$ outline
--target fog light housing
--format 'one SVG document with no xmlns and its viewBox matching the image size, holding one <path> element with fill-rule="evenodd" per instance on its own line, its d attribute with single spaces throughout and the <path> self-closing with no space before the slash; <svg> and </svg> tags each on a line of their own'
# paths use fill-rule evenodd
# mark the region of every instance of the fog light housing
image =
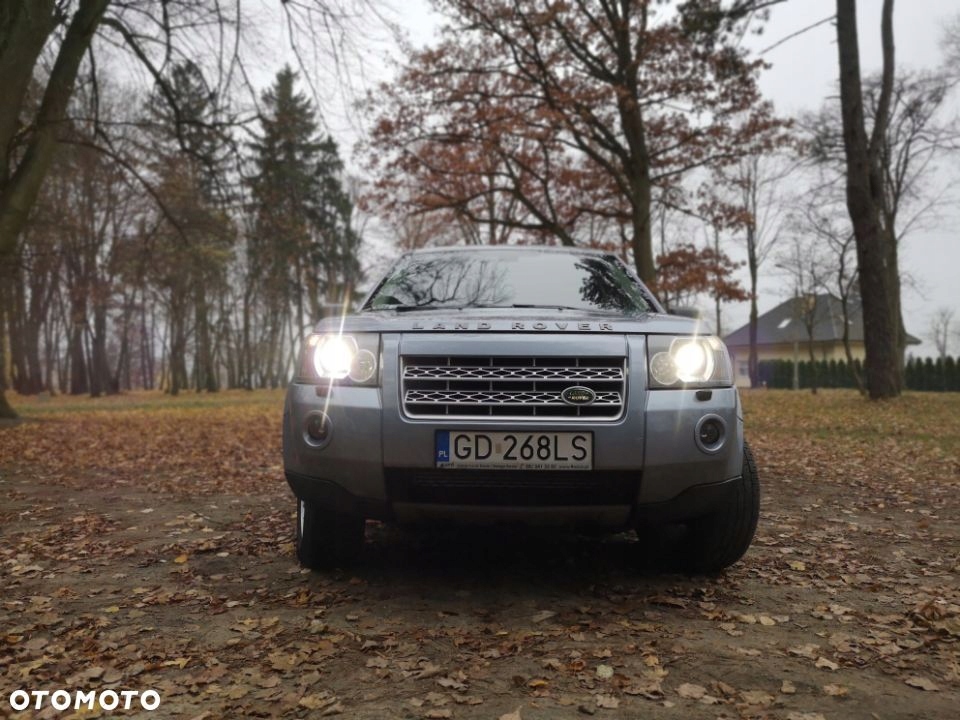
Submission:
<svg viewBox="0 0 960 720">
<path fill-rule="evenodd" d="M 326 414 L 317 412 L 309 414 L 305 422 L 305 432 L 309 440 L 316 444 L 324 444 L 329 441 L 332 431 L 332 426 L 329 418 Z"/>
<path fill-rule="evenodd" d="M 695 437 L 696 443 L 701 451 L 711 454 L 718 452 L 724 446 L 726 437 L 726 423 L 719 415 L 706 415 L 698 421 L 695 431 Z"/>
<path fill-rule="evenodd" d="M 701 441 L 704 445 L 711 446 L 715 445 L 720 440 L 722 431 L 719 425 L 714 421 L 710 420 L 701 425 L 699 436 Z"/>
</svg>

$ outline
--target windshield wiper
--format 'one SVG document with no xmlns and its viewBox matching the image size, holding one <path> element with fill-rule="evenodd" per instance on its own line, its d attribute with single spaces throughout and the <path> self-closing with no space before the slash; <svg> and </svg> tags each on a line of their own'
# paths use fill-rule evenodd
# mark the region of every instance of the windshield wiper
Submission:
<svg viewBox="0 0 960 720">
<path fill-rule="evenodd" d="M 524 304 L 516 303 L 508 306 L 512 308 L 523 309 L 546 309 L 569 310 L 584 310 L 584 308 L 555 304 Z"/>
<path fill-rule="evenodd" d="M 463 310 L 464 306 L 449 306 L 432 304 L 428 305 L 401 305 L 389 305 L 373 306 L 367 309 L 374 310 L 391 310 L 400 313 L 426 311 L 443 309 L 444 310 Z"/>
<path fill-rule="evenodd" d="M 516 303 L 509 306 L 501 306 L 519 309 L 544 309 L 567 310 L 597 314 L 619 316 L 625 313 L 612 310 L 608 310 L 597 308 L 591 308 L 577 307 L 558 304 L 524 304 Z"/>
</svg>

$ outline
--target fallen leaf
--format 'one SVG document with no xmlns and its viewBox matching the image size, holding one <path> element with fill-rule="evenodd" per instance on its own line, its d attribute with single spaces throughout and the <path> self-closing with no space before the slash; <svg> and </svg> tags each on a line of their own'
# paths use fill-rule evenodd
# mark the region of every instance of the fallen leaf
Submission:
<svg viewBox="0 0 960 720">
<path fill-rule="evenodd" d="M 174 559 L 174 563 L 181 564 L 185 564 L 188 560 L 188 555 L 186 554 L 181 554 Z"/>
<path fill-rule="evenodd" d="M 449 677 L 438 678 L 437 683 L 442 687 L 453 690 L 467 690 L 467 685 L 458 679 Z"/>
<path fill-rule="evenodd" d="M 599 664 L 597 668 L 596 673 L 597 677 L 604 679 L 608 679 L 612 678 L 614 674 L 614 670 L 611 666 L 603 664 Z"/>
<path fill-rule="evenodd" d="M 803 645 L 790 648 L 788 648 L 787 652 L 792 655 L 813 659 L 817 657 L 818 652 L 820 645 L 808 643 Z"/>
<path fill-rule="evenodd" d="M 926 691 L 939 691 L 939 687 L 932 681 L 926 678 L 919 676 L 912 676 L 905 680 L 906 684 L 912 687 Z"/>
<path fill-rule="evenodd" d="M 715 681 L 712 685 L 716 692 L 720 694 L 728 697 L 732 696 L 736 694 L 735 688 L 728 684 L 722 681 Z"/>
<path fill-rule="evenodd" d="M 535 623 L 541 623 L 551 618 L 555 617 L 557 613 L 554 611 L 545 610 L 539 612 L 532 616 L 531 620 Z"/>
<path fill-rule="evenodd" d="M 796 694 L 796 687 L 791 681 L 787 680 L 783 680 L 781 685 L 780 692 L 783 694 Z"/>
<path fill-rule="evenodd" d="M 839 668 L 838 664 L 822 656 L 817 659 L 815 663 L 815 667 L 822 669 L 826 669 L 831 671 L 835 671 Z"/>
<path fill-rule="evenodd" d="M 426 694 L 425 698 L 428 703 L 435 706 L 440 707 L 448 704 L 450 699 L 448 695 L 430 691 Z"/>
<path fill-rule="evenodd" d="M 689 683 L 683 683 L 677 689 L 677 694 L 681 697 L 692 699 L 699 699 L 705 695 L 707 691 L 703 686 Z"/>
<path fill-rule="evenodd" d="M 311 710 L 318 710 L 331 706 L 337 702 L 337 698 L 325 692 L 324 693 L 303 695 L 299 700 L 298 705 Z"/>
<path fill-rule="evenodd" d="M 419 670 L 414 673 L 414 677 L 421 679 L 428 679 L 439 675 L 444 671 L 440 667 L 429 662 L 426 662 L 421 665 Z"/>
<path fill-rule="evenodd" d="M 824 692 L 829 696 L 839 697 L 848 694 L 848 688 L 844 686 L 836 684 L 828 684 L 823 687 Z"/>
<path fill-rule="evenodd" d="M 747 691 L 742 691 L 740 694 L 742 698 L 748 705 L 761 706 L 766 706 L 772 704 L 775 700 L 774 696 L 767 692 L 760 690 L 751 690 Z"/>
<path fill-rule="evenodd" d="M 609 695 L 599 695 L 595 696 L 596 707 L 607 709 L 618 709 L 620 702 L 616 697 Z"/>
<path fill-rule="evenodd" d="M 519 707 L 515 711 L 501 715 L 498 720 L 522 720 L 521 713 L 521 708 Z"/>
<path fill-rule="evenodd" d="M 650 598 L 650 602 L 651 604 L 682 609 L 687 607 L 687 601 L 677 598 L 661 595 Z"/>
</svg>

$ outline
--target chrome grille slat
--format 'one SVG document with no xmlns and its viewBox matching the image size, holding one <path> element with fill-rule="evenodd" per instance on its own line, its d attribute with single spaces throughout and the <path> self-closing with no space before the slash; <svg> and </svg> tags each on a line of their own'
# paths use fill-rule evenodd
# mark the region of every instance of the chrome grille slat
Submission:
<svg viewBox="0 0 960 720">
<path fill-rule="evenodd" d="M 411 417 L 436 417 L 474 419 L 489 417 L 523 420 L 537 418 L 574 419 L 585 417 L 610 420 L 619 418 L 624 411 L 626 386 L 625 357 L 580 358 L 576 357 L 402 356 L 401 361 L 401 398 L 405 413 Z M 573 386 L 586 386 L 596 393 L 596 400 L 588 405 L 570 405 L 562 399 L 562 390 Z"/>
<path fill-rule="evenodd" d="M 520 392 L 516 393 L 480 391 L 434 391 L 406 390 L 404 397 L 406 404 L 447 404 L 452 405 L 483 404 L 516 405 L 532 406 L 567 405 L 562 399 L 559 392 Z M 615 405 L 619 407 L 622 403 L 620 392 L 597 393 L 597 400 L 590 406 L 607 405 Z"/>
<path fill-rule="evenodd" d="M 623 368 L 543 367 L 479 367 L 447 366 L 404 366 L 404 379 L 464 380 L 469 379 L 483 380 L 488 379 L 502 381 L 596 381 L 600 380 L 623 381 Z"/>
</svg>

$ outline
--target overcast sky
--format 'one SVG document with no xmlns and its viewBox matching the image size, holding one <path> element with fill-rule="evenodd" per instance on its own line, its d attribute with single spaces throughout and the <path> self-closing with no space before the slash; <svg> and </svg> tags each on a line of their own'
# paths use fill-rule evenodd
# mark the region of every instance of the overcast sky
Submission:
<svg viewBox="0 0 960 720">
<path fill-rule="evenodd" d="M 935 354 L 928 337 L 931 314 L 939 307 L 956 307 L 960 329 L 960 293 L 956 277 L 960 259 L 960 233 L 955 229 L 960 221 L 960 205 L 955 194 L 950 204 L 903 241 L 900 265 L 913 284 L 904 288 L 904 318 L 908 332 L 924 340 L 924 345 L 912 350 L 917 355 Z M 763 57 L 773 66 L 762 75 L 761 84 L 765 95 L 774 102 L 778 112 L 787 115 L 819 108 L 827 96 L 834 93 L 838 62 L 833 23 L 825 23 L 766 52 Z M 898 68 L 910 69 L 932 69 L 941 64 L 940 38 L 944 24 L 960 12 L 959 0 L 898 0 L 895 6 L 894 30 Z M 763 36 L 747 38 L 746 42 L 759 52 L 794 33 L 834 14 L 836 0 L 790 0 L 773 8 Z M 860 0 L 858 21 L 862 68 L 866 74 L 880 69 L 880 0 Z M 405 0 L 394 3 L 396 20 L 405 28 L 416 46 L 429 42 L 438 24 L 426 0 Z M 347 154 L 357 137 L 357 120 L 335 110 L 336 102 L 328 97 L 324 103 L 329 127 Z M 789 281 L 770 275 L 775 272 L 771 258 L 761 279 L 759 298 L 761 313 L 784 300 L 791 291 Z M 724 312 L 724 329 L 726 333 L 747 321 L 748 303 L 726 305 Z M 368 87 L 377 79 L 389 77 L 388 64 L 369 59 L 364 63 Z M 960 353 L 960 337 L 951 340 L 951 354 Z M 727 251 L 737 257 L 737 248 L 731 243 Z M 954 180 L 944 172 L 943 184 Z M 953 108 L 960 109 L 960 101 L 954 97 Z M 264 62 L 265 71 L 272 65 Z"/>
</svg>

